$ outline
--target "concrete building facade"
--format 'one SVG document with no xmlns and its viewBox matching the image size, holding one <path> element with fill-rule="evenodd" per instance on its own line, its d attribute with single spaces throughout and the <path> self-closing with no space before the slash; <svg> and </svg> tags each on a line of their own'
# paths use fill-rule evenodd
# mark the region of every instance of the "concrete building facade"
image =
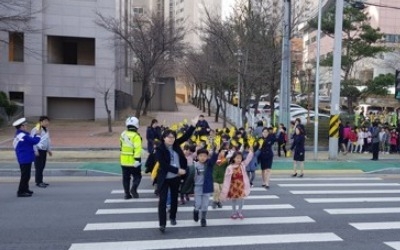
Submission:
<svg viewBox="0 0 400 250">
<path fill-rule="evenodd" d="M 5 56 L 0 57 L 0 89 L 8 94 L 11 100 L 23 103 L 25 116 L 30 117 L 45 115 L 58 119 L 103 119 L 107 117 L 104 100 L 104 92 L 110 88 L 108 103 L 114 119 L 114 109 L 115 99 L 114 90 L 119 88 L 127 92 L 133 91 L 124 77 L 119 77 L 117 65 L 121 63 L 118 51 L 115 47 L 110 34 L 95 24 L 96 12 L 100 12 L 105 16 L 118 17 L 122 1 L 98 0 L 73 0 L 69 1 L 59 0 L 36 0 L 31 2 L 32 11 L 39 10 L 30 24 L 37 32 L 28 33 L 12 32 L 0 32 L 1 39 L 9 42 L 0 44 L 0 53 Z"/>
</svg>

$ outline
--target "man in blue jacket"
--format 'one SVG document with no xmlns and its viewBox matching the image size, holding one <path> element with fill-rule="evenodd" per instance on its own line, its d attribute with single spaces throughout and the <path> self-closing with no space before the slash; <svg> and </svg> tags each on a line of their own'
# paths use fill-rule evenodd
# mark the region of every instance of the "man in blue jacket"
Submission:
<svg viewBox="0 0 400 250">
<path fill-rule="evenodd" d="M 34 146 L 40 142 L 40 137 L 41 129 L 37 130 L 36 134 L 32 138 L 29 132 L 26 120 L 26 118 L 20 118 L 12 124 L 17 130 L 13 142 L 13 146 L 15 150 L 17 159 L 20 166 L 21 174 L 20 182 L 19 187 L 17 193 L 17 197 L 29 197 L 33 195 L 33 191 L 29 190 L 29 182 L 31 175 L 31 171 L 32 163 L 35 159 Z"/>
</svg>

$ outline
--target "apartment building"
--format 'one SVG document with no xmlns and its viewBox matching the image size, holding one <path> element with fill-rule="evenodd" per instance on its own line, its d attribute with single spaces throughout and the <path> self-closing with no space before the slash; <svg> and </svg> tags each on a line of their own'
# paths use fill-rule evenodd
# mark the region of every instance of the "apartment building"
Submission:
<svg viewBox="0 0 400 250">
<path fill-rule="evenodd" d="M 118 58 L 122 52 L 115 48 L 110 34 L 95 24 L 96 11 L 101 13 L 105 16 L 117 17 L 119 13 L 123 12 L 124 1 L 64 0 L 36 0 L 31 2 L 32 11 L 40 10 L 30 24 L 37 32 L 0 32 L 1 39 L 9 42 L 0 45 L 0 54 L 8 56 L 0 56 L 0 89 L 8 94 L 11 100 L 22 103 L 24 107 L 24 117 L 36 117 L 42 115 L 47 115 L 54 119 L 77 119 L 94 120 L 107 118 L 104 100 L 104 93 L 109 88 L 111 93 L 108 100 L 108 104 L 114 118 L 115 102 L 114 90 L 119 90 L 129 95 L 132 95 L 132 88 L 118 66 L 123 63 L 123 58 Z"/>
<path fill-rule="evenodd" d="M 394 73 L 395 68 L 400 68 L 399 59 L 399 54 L 396 48 L 400 48 L 400 10 L 394 8 L 400 8 L 400 1 L 396 0 L 370 0 L 364 1 L 366 4 L 366 9 L 365 10 L 371 18 L 370 22 L 373 27 L 379 28 L 381 32 L 385 34 L 383 43 L 389 47 L 395 48 L 395 52 L 385 53 L 374 59 L 370 58 L 363 60 L 356 64 L 353 73 L 353 77 L 365 81 L 372 79 L 379 74 Z M 316 44 L 317 34 L 315 30 L 311 30 L 303 29 L 304 52 L 303 56 L 305 62 L 315 60 L 316 56 L 317 42 Z M 324 58 L 328 53 L 332 53 L 334 42 L 332 38 L 322 34 L 321 39 L 321 58 Z M 321 82 L 324 84 L 331 82 L 332 78 L 331 70 L 328 68 L 322 68 L 321 75 Z M 313 0 L 311 9 L 313 10 L 310 16 L 311 19 L 317 15 L 317 10 L 318 0 Z M 324 5 L 330 1 L 326 0 L 322 2 Z"/>
</svg>

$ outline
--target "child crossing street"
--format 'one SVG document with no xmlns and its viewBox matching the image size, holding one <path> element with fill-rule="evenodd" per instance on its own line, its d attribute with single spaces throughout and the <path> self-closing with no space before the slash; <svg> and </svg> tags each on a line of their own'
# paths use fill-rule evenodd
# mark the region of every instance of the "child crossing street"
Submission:
<svg viewBox="0 0 400 250">
<path fill-rule="evenodd" d="M 197 152 L 197 156 L 198 162 L 195 162 L 194 167 L 195 167 L 194 180 L 194 190 L 195 202 L 193 214 L 193 218 L 195 222 L 199 222 L 199 212 L 201 212 L 201 226 L 204 227 L 207 225 L 206 218 L 209 202 L 210 196 L 213 192 L 213 167 L 217 160 L 218 154 L 214 152 L 210 160 L 208 157 L 209 153 L 207 149 L 199 149 Z"/>
</svg>

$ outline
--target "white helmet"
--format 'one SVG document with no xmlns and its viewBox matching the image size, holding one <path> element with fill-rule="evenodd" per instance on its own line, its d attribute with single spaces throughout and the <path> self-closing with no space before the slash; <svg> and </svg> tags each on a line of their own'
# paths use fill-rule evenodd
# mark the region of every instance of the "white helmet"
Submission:
<svg viewBox="0 0 400 250">
<path fill-rule="evenodd" d="M 125 123 L 127 127 L 129 126 L 133 126 L 137 128 L 138 130 L 139 126 L 139 121 L 136 117 L 132 116 L 133 117 L 128 117 Z"/>
</svg>

